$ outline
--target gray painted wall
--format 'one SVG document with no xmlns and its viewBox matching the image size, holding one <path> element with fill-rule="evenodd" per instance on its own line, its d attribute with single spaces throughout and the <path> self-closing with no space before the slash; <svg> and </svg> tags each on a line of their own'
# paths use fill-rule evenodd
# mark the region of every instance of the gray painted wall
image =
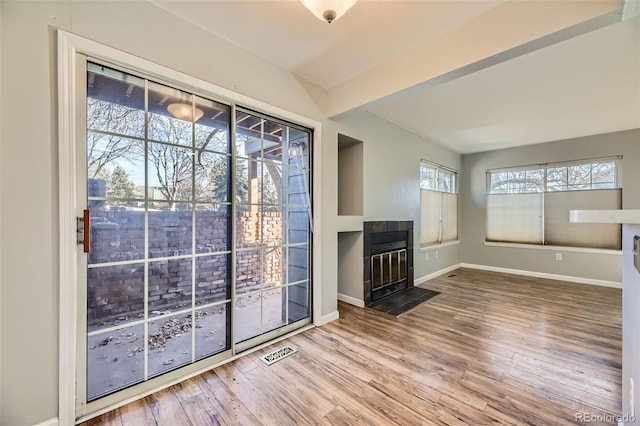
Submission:
<svg viewBox="0 0 640 426">
<path fill-rule="evenodd" d="M 274 65 L 240 48 L 172 15 L 149 2 L 93 2 L 36 1 L 32 2 L 0 2 L 1 99 L 0 188 L 1 199 L 0 224 L 2 231 L 0 269 L 0 333 L 3 339 L 0 354 L 1 399 L 0 404 L 0 424 L 14 426 L 34 424 L 58 416 L 58 233 L 56 49 L 55 28 L 60 28 L 313 119 L 323 123 L 321 146 L 322 178 L 321 206 L 316 206 L 316 215 L 323 217 L 322 234 L 323 252 L 317 255 L 322 261 L 322 316 L 334 312 L 337 306 L 336 223 L 337 200 L 336 191 L 337 161 L 336 130 L 330 121 L 325 120 L 307 91 L 314 88 Z M 260 78 L 256 78 L 256 70 L 260 70 Z"/>
<path fill-rule="evenodd" d="M 37 28 L 23 22 L 24 15 L 16 11 L 19 7 L 12 3 L 2 2 L 2 36 L 1 105 L 2 119 L 0 180 L 2 201 L 0 217 L 2 230 L 0 276 L 1 290 L 0 303 L 2 346 L 0 375 L 2 379 L 1 423 L 18 425 L 38 422 L 57 415 L 57 343 L 57 258 L 55 221 L 57 217 L 54 191 L 55 173 L 53 166 L 55 147 L 52 137 L 54 116 L 51 107 L 54 100 L 52 61 L 48 26 L 50 17 L 48 8 L 43 7 L 33 14 L 38 22 Z"/>
<path fill-rule="evenodd" d="M 420 207 L 419 166 L 422 158 L 459 171 L 462 161 L 459 155 L 380 118 L 370 113 L 360 113 L 338 121 L 339 132 L 363 142 L 364 209 L 363 221 L 388 220 L 414 220 L 414 266 L 416 279 L 456 264 L 460 262 L 458 244 L 438 249 L 439 253 L 438 259 L 430 253 L 429 260 L 425 260 L 425 254 L 419 251 Z"/>
<path fill-rule="evenodd" d="M 3 94 L 2 87 L 3 87 L 2 80 L 2 64 L 3 60 L 2 53 L 2 44 L 0 41 L 0 99 L 3 99 L 2 92 Z M 2 19 L 3 10 L 1 2 L 0 4 L 0 40 L 4 38 Z M 0 241 L 3 241 L 2 228 L 2 199 L 0 196 Z M 2 132 L 2 103 L 0 100 L 0 142 L 4 139 Z M 0 325 L 0 367 L 2 364 L 2 344 L 3 340 L 2 336 L 2 328 Z M 1 325 L 2 313 L 2 293 L 0 290 L 0 323 Z M 2 380 L 1 367 L 0 370 L 0 401 L 2 401 Z M 0 242 L 0 266 L 2 263 L 2 245 Z M 3 408 L 0 402 L 0 423 L 1 423 Z M 2 151 L 0 147 L 0 166 L 2 163 Z M 0 272 L 0 289 L 2 289 L 2 275 Z M 0 188 L 2 188 L 2 175 L 0 172 Z"/>
<path fill-rule="evenodd" d="M 322 216 L 322 228 L 319 234 L 316 228 L 314 238 L 321 238 L 322 252 L 319 257 L 315 252 L 315 261 L 320 263 L 322 274 L 322 315 L 327 315 L 337 310 L 337 290 L 338 268 L 336 255 L 337 251 L 337 207 L 338 203 L 337 192 L 337 152 L 337 131 L 334 121 L 324 120 L 322 130 L 322 140 L 316 142 L 321 144 L 321 166 L 314 173 L 321 173 L 321 207 L 314 206 L 314 214 L 317 219 L 318 211 Z"/>
<path fill-rule="evenodd" d="M 338 181 L 339 185 L 338 196 L 338 215 L 344 215 L 361 216 L 363 213 L 363 143 L 356 143 L 351 145 L 341 144 L 340 141 L 341 136 L 338 134 Z"/>
<path fill-rule="evenodd" d="M 338 293 L 363 301 L 364 299 L 363 294 L 364 290 L 363 283 L 363 232 L 340 232 L 338 236 Z"/>
<path fill-rule="evenodd" d="M 623 208 L 632 209 L 640 208 L 640 153 L 640 129 L 585 137 L 522 147 L 465 155 L 462 159 L 460 222 L 461 256 L 462 262 L 592 279 L 621 282 L 622 276 L 622 257 L 616 255 L 520 248 L 485 246 L 486 198 L 486 173 L 487 169 L 540 163 L 622 155 Z M 563 252 L 563 261 L 555 261 L 555 252 Z"/>
</svg>

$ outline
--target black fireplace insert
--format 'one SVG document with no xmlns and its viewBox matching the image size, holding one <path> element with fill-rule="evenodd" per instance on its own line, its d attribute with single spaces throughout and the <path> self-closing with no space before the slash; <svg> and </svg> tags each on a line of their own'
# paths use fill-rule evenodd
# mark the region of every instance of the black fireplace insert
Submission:
<svg viewBox="0 0 640 426">
<path fill-rule="evenodd" d="M 413 221 L 378 221 L 378 222 L 364 222 L 364 298 L 367 305 L 404 289 L 413 286 Z"/>
</svg>

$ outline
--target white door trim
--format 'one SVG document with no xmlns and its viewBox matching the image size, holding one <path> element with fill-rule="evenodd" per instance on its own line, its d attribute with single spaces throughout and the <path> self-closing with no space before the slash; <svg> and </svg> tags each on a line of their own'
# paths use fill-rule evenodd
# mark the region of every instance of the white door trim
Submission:
<svg viewBox="0 0 640 426">
<path fill-rule="evenodd" d="M 75 378 L 76 374 L 77 284 L 76 228 L 75 220 L 76 210 L 76 107 L 76 49 L 73 42 L 60 31 L 58 35 L 58 176 L 59 198 L 59 349 L 59 407 L 58 418 L 60 424 L 71 425 L 75 423 Z"/>
<path fill-rule="evenodd" d="M 218 99 L 224 99 L 310 128 L 314 130 L 313 183 L 314 228 L 313 249 L 313 320 L 318 321 L 321 317 L 321 220 L 320 209 L 321 179 L 320 172 L 321 123 L 314 120 L 232 91 L 96 42 L 58 29 L 58 140 L 59 218 L 59 285 L 59 423 L 64 425 L 76 423 L 75 394 L 76 366 L 78 289 L 76 231 L 75 217 L 77 213 L 76 194 L 77 187 L 76 170 L 76 115 L 76 60 L 79 53 L 133 70 L 206 93 Z"/>
</svg>

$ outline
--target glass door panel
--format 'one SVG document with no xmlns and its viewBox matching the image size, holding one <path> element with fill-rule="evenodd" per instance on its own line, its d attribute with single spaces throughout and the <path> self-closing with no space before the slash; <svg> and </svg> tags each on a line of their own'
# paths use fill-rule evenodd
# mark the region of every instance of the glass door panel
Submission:
<svg viewBox="0 0 640 426">
<path fill-rule="evenodd" d="M 230 214 L 231 150 L 229 125 L 230 107 L 94 63 L 87 63 L 87 143 L 86 150 L 87 206 L 91 212 L 91 250 L 87 258 L 87 354 L 87 400 L 91 401 L 196 361 L 231 349 L 231 225 Z"/>
<path fill-rule="evenodd" d="M 263 117 L 97 63 L 87 62 L 86 85 L 86 156 L 79 159 L 86 186 L 86 207 L 90 210 L 91 250 L 80 264 L 81 277 L 86 271 L 84 361 L 86 381 L 80 393 L 95 411 L 113 402 L 117 397 L 102 398 L 134 385 L 123 398 L 159 383 L 157 377 L 211 357 L 216 362 L 252 346 L 310 322 L 312 213 L 310 198 L 310 132 L 272 118 Z"/>
<path fill-rule="evenodd" d="M 288 323 L 294 323 L 310 316 L 309 307 L 310 296 L 309 281 L 305 281 L 289 285 L 287 288 L 288 318 Z"/>
<path fill-rule="evenodd" d="M 244 111 L 237 111 L 236 116 L 235 148 L 239 166 L 235 171 L 236 190 L 238 194 L 236 237 L 237 246 L 236 259 L 236 291 L 238 295 L 235 305 L 235 343 L 243 342 L 242 347 L 248 347 L 244 342 L 251 341 L 259 342 L 261 336 L 301 320 L 309 318 L 309 252 L 311 212 L 308 171 L 305 167 L 308 163 L 310 134 L 274 120 Z"/>
</svg>

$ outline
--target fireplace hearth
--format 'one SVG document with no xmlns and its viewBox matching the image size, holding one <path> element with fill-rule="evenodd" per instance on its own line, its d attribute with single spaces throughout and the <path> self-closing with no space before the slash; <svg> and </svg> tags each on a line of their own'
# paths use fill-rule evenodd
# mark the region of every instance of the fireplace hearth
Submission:
<svg viewBox="0 0 640 426">
<path fill-rule="evenodd" d="M 364 222 L 364 283 L 364 301 L 366 305 L 413 286 L 414 277 L 413 260 L 413 221 L 376 221 L 374 222 Z"/>
</svg>

